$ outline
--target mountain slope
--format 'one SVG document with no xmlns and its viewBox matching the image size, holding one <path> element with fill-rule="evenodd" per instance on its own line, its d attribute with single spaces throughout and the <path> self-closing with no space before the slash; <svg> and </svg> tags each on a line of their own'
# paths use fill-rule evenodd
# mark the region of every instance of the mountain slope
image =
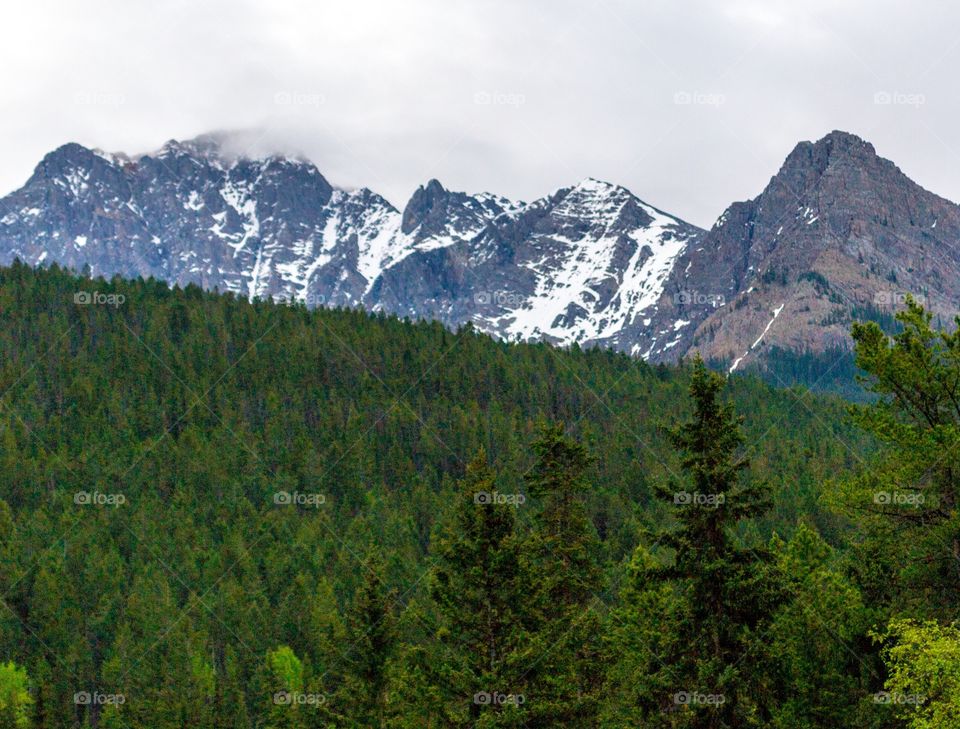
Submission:
<svg viewBox="0 0 960 729">
<path fill-rule="evenodd" d="M 527 205 L 488 194 L 471 195 L 447 190 L 435 179 L 418 189 L 401 212 L 371 190 L 335 190 L 310 161 L 282 156 L 251 157 L 228 154 L 230 135 L 214 134 L 183 142 L 171 141 L 156 153 L 135 156 L 108 154 L 69 143 L 46 156 L 24 187 L 0 201 L 0 264 L 19 258 L 31 264 L 53 262 L 106 275 L 152 276 L 179 284 L 194 283 L 244 296 L 297 300 L 313 305 L 359 306 L 408 316 L 435 318 L 452 327 L 471 321 L 482 330 L 509 339 L 544 339 L 559 343 L 603 344 L 640 352 L 646 311 L 655 303 L 674 258 L 702 231 L 643 203 L 623 188 L 590 179 Z"/>
<path fill-rule="evenodd" d="M 467 322 L 502 339 L 611 347 L 656 362 L 671 362 L 694 351 L 730 370 L 764 366 L 773 351 L 826 356 L 849 350 L 849 324 L 854 318 L 887 321 L 910 293 L 948 320 L 960 305 L 960 207 L 921 188 L 858 136 L 835 131 L 817 142 L 800 142 L 757 198 L 732 204 L 707 232 L 642 202 L 623 187 L 590 178 L 530 203 L 451 191 L 434 179 L 418 189 L 401 211 L 373 191 L 336 189 L 309 160 L 283 156 L 250 157 L 230 153 L 230 135 L 218 134 L 167 144 L 155 153 L 136 156 L 109 154 L 70 143 L 47 155 L 23 188 L 0 200 L 0 264 L 19 258 L 30 264 L 58 263 L 104 275 L 146 276 L 254 297 L 366 309 L 440 321 L 453 329 Z"/>
<path fill-rule="evenodd" d="M 645 204 L 624 188 L 588 178 L 579 184 L 496 217 L 479 234 L 440 251 L 422 251 L 384 272 L 379 298 L 385 309 L 413 316 L 429 316 L 448 323 L 472 321 L 482 330 L 510 340 L 544 340 L 561 344 L 601 344 L 638 354 L 645 331 L 644 318 L 650 308 L 655 306 L 674 260 L 701 231 Z"/>
<path fill-rule="evenodd" d="M 682 347 L 740 367 L 756 362 L 769 347 L 814 353 L 848 346 L 850 322 L 854 319 L 885 319 L 902 306 L 907 294 L 923 299 L 934 312 L 950 319 L 960 306 L 960 207 L 912 183 L 893 163 L 878 156 L 870 144 L 851 134 L 834 132 L 815 143 L 802 142 L 790 153 L 781 169 L 756 199 L 731 205 L 699 244 L 699 249 L 678 265 L 668 286 L 677 291 L 697 292 L 687 296 L 688 306 L 678 309 L 694 323 L 684 331 Z"/>
</svg>

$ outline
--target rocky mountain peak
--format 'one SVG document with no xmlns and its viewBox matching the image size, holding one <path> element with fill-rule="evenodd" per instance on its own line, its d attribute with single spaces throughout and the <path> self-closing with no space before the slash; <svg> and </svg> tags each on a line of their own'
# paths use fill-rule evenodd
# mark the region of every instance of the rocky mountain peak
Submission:
<svg viewBox="0 0 960 729">
<path fill-rule="evenodd" d="M 752 200 L 731 205 L 703 241 L 704 255 L 692 261 L 684 285 L 707 291 L 707 300 L 723 300 L 728 306 L 698 312 L 701 321 L 689 344 L 710 358 L 755 365 L 766 348 L 776 346 L 786 350 L 810 352 L 849 346 L 849 326 L 856 316 L 890 317 L 908 294 L 923 296 L 933 310 L 946 315 L 960 307 L 960 245 L 960 207 L 921 188 L 889 161 L 879 156 L 872 144 L 853 134 L 835 130 L 818 141 L 799 143 L 760 195 Z"/>
<path fill-rule="evenodd" d="M 864 181 L 872 184 L 870 179 L 892 175 L 902 175 L 893 163 L 880 157 L 872 144 L 851 133 L 839 131 L 834 131 L 815 142 L 806 141 L 798 143 L 788 156 L 779 171 L 771 180 L 761 197 L 782 194 L 801 200 L 812 195 L 814 199 L 824 185 L 839 187 L 859 184 Z"/>
<path fill-rule="evenodd" d="M 433 178 L 417 189 L 401 212 L 373 191 L 334 189 L 311 161 L 257 148 L 255 137 L 220 132 L 168 143 L 156 152 L 128 157 L 67 143 L 44 157 L 26 186 L 4 198 L 0 230 L 0 264 L 19 258 L 34 265 L 52 262 L 105 275 L 152 276 L 180 284 L 193 283 L 247 297 L 271 297 L 317 305 L 363 306 L 414 318 L 435 318 L 452 327 L 471 322 L 483 331 L 505 338 L 609 346 L 655 361 L 670 361 L 694 351 L 741 368 L 761 362 L 768 346 L 813 353 L 846 344 L 851 319 L 904 299 L 907 293 L 923 295 L 934 312 L 951 315 L 960 305 L 960 207 L 920 188 L 858 136 L 837 130 L 816 141 L 798 143 L 758 197 L 730 205 L 708 233 L 649 205 L 621 186 L 591 177 L 526 204 L 490 194 L 456 193 Z"/>
<path fill-rule="evenodd" d="M 63 145 L 46 154 L 34 170 L 31 180 L 50 179 L 78 169 L 87 169 L 104 162 L 101 156 L 90 149 L 75 142 L 71 142 Z"/>
<path fill-rule="evenodd" d="M 817 168 L 822 172 L 828 167 L 830 163 L 842 159 L 850 158 L 871 161 L 877 157 L 876 151 L 873 145 L 853 133 L 835 130 L 815 142 L 807 141 L 799 142 L 785 160 L 784 167 L 796 165 L 811 165 Z"/>
<path fill-rule="evenodd" d="M 404 209 L 401 222 L 401 233 L 420 237 L 459 235 L 476 235 L 495 217 L 508 210 L 513 210 L 516 206 L 508 200 L 487 194 L 474 195 L 447 190 L 437 179 L 431 179 L 427 184 L 419 187 L 411 197 Z"/>
<path fill-rule="evenodd" d="M 405 207 L 403 212 L 401 228 L 404 233 L 410 234 L 419 226 L 425 223 L 430 224 L 431 222 L 436 226 L 444 222 L 449 212 L 448 208 L 451 202 L 451 195 L 437 179 L 430 179 L 428 183 L 417 188 Z"/>
</svg>

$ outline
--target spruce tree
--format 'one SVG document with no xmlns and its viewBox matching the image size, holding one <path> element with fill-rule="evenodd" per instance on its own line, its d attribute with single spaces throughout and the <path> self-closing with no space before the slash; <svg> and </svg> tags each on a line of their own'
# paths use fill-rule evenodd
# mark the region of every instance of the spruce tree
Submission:
<svg viewBox="0 0 960 729">
<path fill-rule="evenodd" d="M 394 591 L 388 590 L 384 583 L 384 569 L 382 561 L 375 555 L 366 560 L 363 581 L 357 590 L 346 616 L 345 647 L 346 659 L 340 669 L 342 673 L 342 684 L 331 701 L 331 709 L 347 719 L 344 725 L 354 727 L 369 727 L 373 729 L 386 726 L 388 703 L 388 669 L 395 650 L 397 641 L 395 612 L 397 597 Z"/>
<path fill-rule="evenodd" d="M 421 652 L 419 670 L 428 685 L 428 693 L 438 701 L 440 726 L 493 728 L 523 725 L 526 699 L 522 682 L 521 626 L 528 587 L 520 581 L 520 549 L 514 530 L 516 505 L 495 499 L 495 475 L 486 462 L 486 454 L 482 449 L 467 466 L 465 478 L 460 482 L 453 522 L 439 539 L 434 554 L 437 563 L 431 576 L 430 591 L 437 621 L 436 638 L 439 644 L 432 653 Z"/>
<path fill-rule="evenodd" d="M 532 596 L 528 625 L 528 649 L 530 664 L 526 671 L 530 690 L 527 727 L 570 726 L 588 727 L 595 725 L 603 676 L 600 641 L 601 629 L 599 594 L 603 586 L 602 575 L 596 561 L 600 544 L 586 510 L 585 499 L 589 487 L 585 475 L 591 460 L 584 446 L 566 435 L 562 423 L 543 424 L 533 445 L 536 461 L 526 479 L 530 495 L 539 502 L 534 529 L 525 543 L 524 579 Z"/>
<path fill-rule="evenodd" d="M 767 678 L 761 672 L 763 647 L 757 633 L 767 624 L 776 605 L 775 576 L 765 552 L 740 545 L 733 532 L 741 521 L 761 516 L 769 507 L 765 487 L 757 483 L 743 483 L 742 473 L 749 463 L 740 453 L 745 440 L 732 405 L 723 403 L 720 397 L 725 381 L 696 358 L 689 389 L 693 405 L 693 418 L 671 432 L 671 441 L 678 452 L 685 481 L 658 488 L 658 495 L 672 507 L 677 525 L 661 532 L 657 541 L 672 552 L 672 561 L 649 572 L 652 583 L 664 582 L 673 585 L 685 603 L 669 627 L 675 643 L 656 671 L 673 684 L 671 696 L 661 698 L 661 711 L 674 715 L 680 726 L 702 728 L 765 726 L 769 719 Z"/>
</svg>

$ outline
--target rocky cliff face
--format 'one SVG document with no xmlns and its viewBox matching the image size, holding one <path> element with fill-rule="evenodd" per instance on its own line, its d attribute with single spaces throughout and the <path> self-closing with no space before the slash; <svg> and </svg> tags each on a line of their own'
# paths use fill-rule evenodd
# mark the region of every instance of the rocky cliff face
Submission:
<svg viewBox="0 0 960 729">
<path fill-rule="evenodd" d="M 702 231 L 645 204 L 622 187 L 590 179 L 528 205 L 517 206 L 492 218 L 477 234 L 442 249 L 416 251 L 400 264 L 385 270 L 376 290 L 378 303 L 388 310 L 414 316 L 428 316 L 451 322 L 471 321 L 482 330 L 510 340 L 544 340 L 560 344 L 605 345 L 642 355 L 650 317 L 676 258 Z"/>
<path fill-rule="evenodd" d="M 920 188 L 862 139 L 836 131 L 815 143 L 799 143 L 757 199 L 732 204 L 708 232 L 648 205 L 621 187 L 591 178 L 527 204 L 490 195 L 453 192 L 434 179 L 416 191 L 402 212 L 372 191 L 335 189 L 308 160 L 279 156 L 256 158 L 227 155 L 222 135 L 168 143 L 156 153 L 134 156 L 105 153 L 69 143 L 46 156 L 23 188 L 0 200 L 0 262 L 57 263 L 103 275 L 152 276 L 182 285 L 192 283 L 247 297 L 271 297 L 314 305 L 359 306 L 417 318 L 435 318 L 454 328 L 466 322 L 503 339 L 608 346 L 654 361 L 672 361 L 695 350 L 734 369 L 759 364 L 771 346 L 815 352 L 847 344 L 850 320 L 888 315 L 910 294 L 923 298 L 934 311 L 950 318 L 960 305 L 960 207 Z"/>
<path fill-rule="evenodd" d="M 24 187 L 0 201 L 0 261 L 53 262 L 103 275 L 152 276 L 183 285 L 191 283 L 244 296 L 303 301 L 309 305 L 362 306 L 413 317 L 436 318 L 453 327 L 472 321 L 481 330 L 509 339 L 546 339 L 558 343 L 607 344 L 639 353 L 647 310 L 654 306 L 674 260 L 701 231 L 643 203 L 623 188 L 590 179 L 527 205 L 488 194 L 471 195 L 449 191 L 434 179 L 416 191 L 402 212 L 369 190 L 335 190 L 309 161 L 284 157 L 249 158 L 227 156 L 221 137 L 209 135 L 185 142 L 171 141 L 156 153 L 137 156 L 105 153 L 70 143 L 47 155 Z"/>
<path fill-rule="evenodd" d="M 834 132 L 815 143 L 802 142 L 790 153 L 781 169 L 756 199 L 731 205 L 701 241 L 669 285 L 675 289 L 694 292 L 688 300 L 694 305 L 679 308 L 689 320 L 681 347 L 741 366 L 752 363 L 770 346 L 813 352 L 847 344 L 850 324 L 854 318 L 875 318 L 902 308 L 907 294 L 923 299 L 933 311 L 950 319 L 960 306 L 960 207 L 912 183 L 891 161 L 880 158 L 870 144 L 849 133 Z M 710 306 L 711 298 L 724 306 Z"/>
</svg>

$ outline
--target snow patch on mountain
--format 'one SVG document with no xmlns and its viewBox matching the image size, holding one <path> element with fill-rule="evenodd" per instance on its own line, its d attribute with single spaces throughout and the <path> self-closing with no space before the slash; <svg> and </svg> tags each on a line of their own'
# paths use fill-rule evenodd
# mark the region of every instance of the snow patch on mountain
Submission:
<svg viewBox="0 0 960 729">
<path fill-rule="evenodd" d="M 532 295 L 511 313 L 512 320 L 506 330 L 511 338 L 527 340 L 546 336 L 562 344 L 614 337 L 658 301 L 676 260 L 685 250 L 688 242 L 685 237 L 674 234 L 677 220 L 638 200 L 625 189 L 608 183 L 589 178 L 572 189 L 549 215 L 556 220 L 589 221 L 589 227 L 575 236 L 553 234 L 549 236 L 548 254 L 528 265 L 537 275 L 536 288 Z M 625 209 L 632 205 L 638 207 L 649 219 L 644 225 L 623 229 Z M 626 241 L 632 250 L 625 267 L 619 268 L 614 258 Z M 573 327 L 568 320 L 572 311 L 582 312 Z M 611 286 L 615 291 L 611 297 L 604 294 Z"/>
<path fill-rule="evenodd" d="M 771 312 L 773 315 L 757 339 L 751 345 L 747 351 L 741 356 L 735 359 L 728 371 L 728 374 L 733 373 L 744 359 L 759 345 L 786 305 L 782 304 Z"/>
<path fill-rule="evenodd" d="M 182 285 L 193 283 L 250 298 L 271 297 L 314 305 L 359 306 L 413 316 L 432 316 L 453 327 L 471 320 L 480 330 L 509 339 L 544 339 L 563 344 L 603 341 L 629 351 L 639 332 L 661 324 L 656 313 L 668 276 L 698 230 L 638 200 L 624 188 L 591 178 L 528 204 L 485 193 L 472 195 L 446 190 L 436 179 L 419 189 L 402 212 L 368 188 L 345 190 L 332 187 L 310 161 L 294 157 L 226 152 L 224 135 L 205 135 L 193 140 L 167 142 L 159 151 L 131 156 L 67 144 L 46 156 L 26 185 L 5 199 L 5 213 L 0 222 L 0 264 L 13 260 L 53 261 L 79 270 L 88 265 L 95 273 L 152 276 Z M 385 305 L 388 276 L 402 296 Z"/>
</svg>

